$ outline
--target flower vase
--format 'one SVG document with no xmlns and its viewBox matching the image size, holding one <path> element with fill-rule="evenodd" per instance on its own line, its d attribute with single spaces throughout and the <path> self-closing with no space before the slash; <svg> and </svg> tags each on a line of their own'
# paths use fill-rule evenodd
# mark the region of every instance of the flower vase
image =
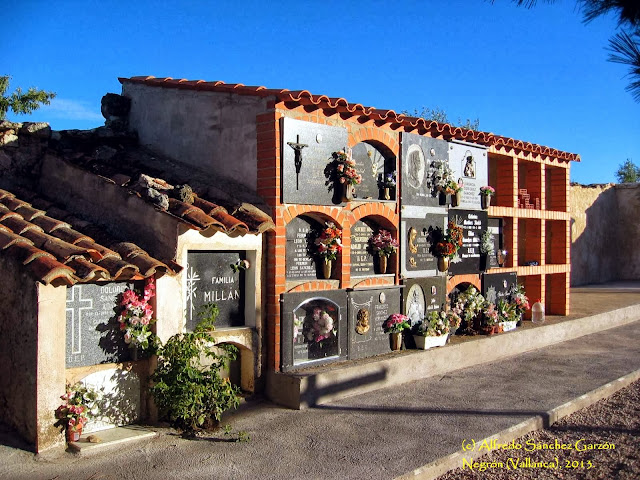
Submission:
<svg viewBox="0 0 640 480">
<path fill-rule="evenodd" d="M 70 442 L 75 442 L 79 441 L 80 438 L 82 433 L 82 426 L 83 425 L 79 424 L 73 427 L 74 428 L 67 427 L 66 433 L 67 441 Z"/>
<path fill-rule="evenodd" d="M 353 200 L 355 191 L 355 186 L 347 182 L 345 182 L 342 186 L 342 202 L 349 202 Z"/>
<path fill-rule="evenodd" d="M 447 342 L 449 334 L 445 334 L 438 336 L 430 336 L 414 335 L 414 339 L 416 344 L 416 348 L 424 350 L 435 347 L 444 346 Z"/>
<path fill-rule="evenodd" d="M 438 270 L 441 272 L 445 272 L 448 270 L 450 261 L 449 257 L 440 256 L 439 258 L 438 256 Z"/>
<path fill-rule="evenodd" d="M 491 203 L 491 195 L 488 195 L 485 194 L 481 195 L 481 203 L 482 209 L 488 209 Z"/>
<path fill-rule="evenodd" d="M 386 200 L 390 200 L 391 198 L 390 193 L 390 189 L 389 187 L 385 187 L 384 190 L 384 199 Z"/>
<path fill-rule="evenodd" d="M 132 341 L 129 345 L 130 360 L 133 361 L 137 361 L 138 359 L 138 345 Z"/>
<path fill-rule="evenodd" d="M 332 274 L 333 264 L 333 260 L 332 260 L 325 258 L 323 263 L 322 266 L 323 278 L 326 279 L 330 279 Z"/>
<path fill-rule="evenodd" d="M 451 196 L 452 204 L 453 207 L 457 207 L 460 205 L 461 201 L 461 192 L 459 191 L 457 192 L 456 192 Z"/>
<path fill-rule="evenodd" d="M 402 342 L 402 332 L 393 332 L 390 334 L 390 338 L 391 350 L 393 351 L 397 351 L 401 350 Z"/>
<path fill-rule="evenodd" d="M 388 257 L 384 255 L 379 255 L 378 259 L 379 263 L 379 273 L 382 274 L 386 274 L 387 270 L 388 262 Z"/>
</svg>

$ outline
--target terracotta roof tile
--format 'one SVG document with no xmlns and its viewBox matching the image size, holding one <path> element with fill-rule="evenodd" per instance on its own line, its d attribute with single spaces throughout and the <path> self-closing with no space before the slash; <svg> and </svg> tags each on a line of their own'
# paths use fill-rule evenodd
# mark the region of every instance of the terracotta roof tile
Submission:
<svg viewBox="0 0 640 480">
<path fill-rule="evenodd" d="M 52 235 L 64 241 L 75 245 L 79 242 L 83 240 L 90 242 L 95 242 L 92 238 L 77 231 L 73 229 L 65 227 L 55 229 L 52 233 Z"/>
<path fill-rule="evenodd" d="M 28 264 L 28 268 L 35 276 L 45 284 L 58 283 L 56 282 L 65 283 L 68 285 L 73 285 L 77 281 L 73 274 L 73 269 L 47 256 L 42 256 L 35 259 Z"/>
<path fill-rule="evenodd" d="M 120 259 L 120 255 L 116 252 L 102 245 L 98 244 L 91 240 L 82 239 L 75 244 L 80 247 L 85 248 L 96 251 L 100 254 L 101 258 L 113 258 Z"/>
<path fill-rule="evenodd" d="M 511 138 L 498 136 L 488 132 L 481 132 L 396 113 L 395 111 L 363 106 L 357 103 L 349 103 L 346 99 L 338 97 L 331 98 L 324 95 L 315 95 L 306 90 L 291 91 L 286 89 L 269 89 L 265 87 L 245 86 L 241 84 L 230 84 L 220 81 L 208 82 L 201 80 L 192 81 L 184 79 L 158 78 L 151 76 L 136 76 L 128 78 L 118 78 L 122 84 L 127 83 L 141 84 L 166 88 L 175 88 L 205 91 L 212 91 L 264 97 L 274 97 L 283 102 L 291 102 L 302 105 L 313 105 L 319 108 L 327 108 L 354 115 L 363 115 L 373 119 L 405 127 L 408 131 L 415 129 L 423 133 L 429 133 L 433 136 L 441 136 L 477 143 L 488 146 L 515 148 L 542 155 L 548 155 L 566 161 L 580 161 L 579 155 Z"/>
<path fill-rule="evenodd" d="M 173 262 L 168 265 L 150 256 L 143 250 L 131 243 L 121 243 L 117 244 L 130 259 L 122 259 L 118 252 L 96 242 L 92 237 L 72 228 L 71 224 L 57 219 L 25 202 L 6 190 L 0 190 L 0 255 L 7 254 L 23 264 L 36 280 L 46 284 L 61 284 L 72 285 L 78 282 L 84 282 L 104 280 L 125 280 L 150 276 L 158 272 L 177 272 L 182 268 Z M 73 217 L 60 208 L 55 211 L 68 219 Z M 44 201 L 38 201 L 39 206 L 48 203 Z M 85 226 L 87 222 L 77 222 Z M 101 235 L 107 238 L 106 232 Z"/>
<path fill-rule="evenodd" d="M 9 253 L 15 258 L 25 265 L 29 263 L 37 258 L 44 256 L 55 260 L 55 256 L 48 252 L 42 250 L 34 246 L 33 244 L 24 242 L 20 242 L 11 246 Z"/>
<path fill-rule="evenodd" d="M 226 212 L 226 209 L 223 207 L 201 198 L 195 195 L 193 205 L 199 208 L 203 211 L 208 215 L 210 215 L 217 212 L 222 211 Z"/>
<path fill-rule="evenodd" d="M 27 204 L 22 206 L 15 209 L 16 213 L 18 213 L 26 220 L 32 222 L 34 218 L 45 215 L 45 212 L 41 210 L 34 208 Z"/>
<path fill-rule="evenodd" d="M 105 268 L 78 256 L 66 264 L 68 266 L 74 269 L 75 275 L 83 281 L 88 281 L 105 280 L 111 278 L 110 272 Z"/>
<path fill-rule="evenodd" d="M 138 267 L 128 262 L 112 257 L 107 257 L 97 262 L 98 266 L 105 268 L 111 274 L 112 278 L 116 278 L 124 280 L 132 278 L 137 275 L 139 271 Z"/>
<path fill-rule="evenodd" d="M 7 216 L 1 220 L 2 224 L 7 227 L 15 233 L 21 235 L 32 230 L 38 232 L 44 231 L 38 226 L 26 221 L 18 214 L 18 216 Z"/>
<path fill-rule="evenodd" d="M 226 231 L 230 233 L 233 232 L 245 233 L 249 231 L 249 227 L 243 222 L 231 215 L 227 213 L 223 212 L 216 212 L 211 216 L 224 225 Z"/>
<path fill-rule="evenodd" d="M 51 233 L 57 229 L 65 227 L 68 228 L 72 228 L 69 224 L 48 216 L 44 215 L 34 219 L 33 223 L 41 227 L 47 233 Z"/>
<path fill-rule="evenodd" d="M 28 245 L 34 245 L 31 241 L 7 229 L 1 227 L 0 232 L 0 249 L 3 250 L 7 249 L 7 248 L 20 243 Z"/>
</svg>

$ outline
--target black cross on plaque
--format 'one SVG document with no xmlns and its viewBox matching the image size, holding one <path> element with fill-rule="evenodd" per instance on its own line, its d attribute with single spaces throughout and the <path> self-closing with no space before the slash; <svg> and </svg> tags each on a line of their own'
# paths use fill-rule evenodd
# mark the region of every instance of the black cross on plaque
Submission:
<svg viewBox="0 0 640 480">
<path fill-rule="evenodd" d="M 309 146 L 306 144 L 301 144 L 300 142 L 299 135 L 297 135 L 296 142 L 286 142 L 290 147 L 294 149 L 295 153 L 294 161 L 295 165 L 296 173 L 296 190 L 300 189 L 299 188 L 299 174 L 301 170 L 302 162 L 302 149 Z"/>
</svg>

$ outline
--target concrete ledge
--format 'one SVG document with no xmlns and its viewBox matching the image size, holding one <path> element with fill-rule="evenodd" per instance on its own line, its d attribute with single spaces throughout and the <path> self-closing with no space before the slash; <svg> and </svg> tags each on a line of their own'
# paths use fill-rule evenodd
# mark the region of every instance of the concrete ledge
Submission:
<svg viewBox="0 0 640 480">
<path fill-rule="evenodd" d="M 593 404 L 605 398 L 626 387 L 640 378 L 640 369 L 633 372 L 603 386 L 589 392 L 547 412 L 543 415 L 535 416 L 516 425 L 476 442 L 476 444 L 490 444 L 494 439 L 498 445 L 508 443 L 533 431 L 544 429 L 555 423 L 564 417 Z M 490 452 L 485 451 L 481 452 L 474 449 L 466 451 L 462 449 L 454 453 L 436 460 L 397 478 L 396 480 L 409 480 L 413 479 L 424 480 L 432 480 L 452 470 L 462 467 L 464 459 L 471 462 Z"/>
<path fill-rule="evenodd" d="M 136 425 L 118 427 L 91 433 L 82 436 L 78 442 L 69 442 L 68 445 L 70 450 L 77 453 L 85 454 L 103 450 L 124 443 L 149 438 L 156 436 L 156 432 L 144 428 Z M 93 443 L 86 440 L 90 436 L 94 436 L 100 439 L 100 443 Z"/>
<path fill-rule="evenodd" d="M 459 369 L 504 359 L 508 357 L 624 325 L 640 319 L 638 304 L 603 313 L 550 325 L 544 325 L 476 339 L 462 343 L 424 351 L 407 351 L 378 358 L 372 358 L 356 364 L 340 366 L 330 365 L 307 372 L 269 373 L 267 379 L 267 396 L 276 403 L 294 409 L 300 409 L 420 379 L 444 374 Z"/>
</svg>

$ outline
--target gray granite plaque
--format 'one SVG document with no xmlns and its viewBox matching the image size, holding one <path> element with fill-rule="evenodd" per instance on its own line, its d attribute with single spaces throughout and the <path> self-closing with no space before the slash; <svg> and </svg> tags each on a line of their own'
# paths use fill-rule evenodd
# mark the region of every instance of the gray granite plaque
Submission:
<svg viewBox="0 0 640 480">
<path fill-rule="evenodd" d="M 349 359 L 363 358 L 385 353 L 390 351 L 389 334 L 384 333 L 382 326 L 384 321 L 392 314 L 400 312 L 400 287 L 358 290 L 348 292 L 349 332 Z"/>
<path fill-rule="evenodd" d="M 441 232 L 445 228 L 447 217 L 443 214 L 430 213 L 425 215 L 425 218 L 405 218 L 402 223 L 403 233 L 401 246 L 404 250 L 404 270 L 403 274 L 408 277 L 417 276 L 423 276 L 426 274 L 431 274 L 435 275 L 437 268 L 437 258 L 431 252 L 432 243 L 431 236 L 433 232 L 439 228 Z"/>
<path fill-rule="evenodd" d="M 509 273 L 489 274 L 484 274 L 482 277 L 482 295 L 491 303 L 497 304 L 498 300 L 508 300 L 511 289 L 517 285 L 517 275 L 514 271 Z"/>
<path fill-rule="evenodd" d="M 374 263 L 378 257 L 372 254 L 370 247 L 369 240 L 378 228 L 373 222 L 358 221 L 351 227 L 351 275 L 356 277 L 361 276 L 369 276 L 375 274 Z"/>
<path fill-rule="evenodd" d="M 348 348 L 347 294 L 345 290 L 332 290 L 319 292 L 300 292 L 283 294 L 283 307 L 281 333 L 282 370 L 286 371 L 312 364 L 338 360 L 346 357 Z"/>
<path fill-rule="evenodd" d="M 480 187 L 488 185 L 488 158 L 486 148 L 474 145 L 452 141 L 449 147 L 449 165 L 454 174 L 454 179 L 463 184 L 463 188 L 461 198 L 461 202 L 457 208 L 481 210 Z"/>
<path fill-rule="evenodd" d="M 356 164 L 356 170 L 362 177 L 362 182 L 355 187 L 355 191 L 356 199 L 363 200 L 370 199 L 375 200 L 382 199 L 384 191 L 382 184 L 385 174 L 389 174 L 395 171 L 395 159 L 386 159 L 382 153 L 373 146 L 367 143 L 361 142 L 354 146 L 352 150 L 352 157 Z"/>
<path fill-rule="evenodd" d="M 291 220 L 286 227 L 286 243 L 285 254 L 286 276 L 287 280 L 310 280 L 318 278 L 317 275 L 318 263 L 314 256 L 314 248 L 315 232 L 321 228 L 321 224 L 310 218 L 305 216 L 300 216 Z"/>
<path fill-rule="evenodd" d="M 245 259 L 245 252 L 237 251 L 188 251 L 187 256 L 187 286 L 186 325 L 188 331 L 192 331 L 200 320 L 199 313 L 204 305 L 210 303 L 215 303 L 220 311 L 215 323 L 216 327 L 228 327 L 243 326 L 245 322 L 244 316 L 245 294 L 245 272 L 241 270 L 236 272 L 232 269 L 231 265 Z"/>
<path fill-rule="evenodd" d="M 297 120 L 284 117 L 282 121 L 282 189 L 283 203 L 323 205 L 340 204 L 340 192 L 335 190 L 331 177 L 330 166 L 333 161 L 332 154 L 345 149 L 348 143 L 348 137 L 346 129 Z"/>
<path fill-rule="evenodd" d="M 440 311 L 446 302 L 446 277 L 430 277 L 415 279 L 407 279 L 403 282 L 405 286 L 403 293 L 403 306 L 404 314 L 407 315 L 412 326 L 423 320 L 427 313 L 431 311 Z"/>
<path fill-rule="evenodd" d="M 401 188 L 403 206 L 417 206 L 436 207 L 444 205 L 444 201 L 435 191 L 431 178 L 434 162 L 439 161 L 448 162 L 448 154 L 449 145 L 446 141 L 403 132 L 401 135 L 402 149 L 401 163 L 402 167 L 402 183 Z"/>
<path fill-rule="evenodd" d="M 114 363 L 130 360 L 128 345 L 124 341 L 124 336 L 120 330 L 117 318 L 121 310 L 120 305 L 121 294 L 128 288 L 133 288 L 133 284 L 120 282 L 100 285 L 88 284 L 82 285 L 78 284 L 67 289 L 66 312 L 66 368 L 94 365 L 104 363 Z"/>
<path fill-rule="evenodd" d="M 458 257 L 453 259 L 449 268 L 449 273 L 453 275 L 461 274 L 480 273 L 480 261 L 481 257 L 480 250 L 481 238 L 482 232 L 487 229 L 487 214 L 485 211 L 469 210 L 460 210 L 456 209 L 449 212 L 449 219 L 454 221 L 459 225 L 463 227 L 463 244 L 458 251 Z"/>
</svg>

